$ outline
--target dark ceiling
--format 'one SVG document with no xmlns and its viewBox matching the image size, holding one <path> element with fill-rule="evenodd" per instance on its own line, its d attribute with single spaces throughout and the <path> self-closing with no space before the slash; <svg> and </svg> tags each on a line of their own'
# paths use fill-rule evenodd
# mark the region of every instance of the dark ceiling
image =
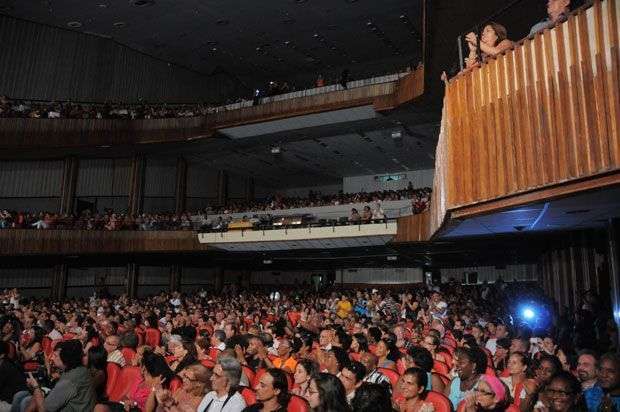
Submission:
<svg viewBox="0 0 620 412">
<path fill-rule="evenodd" d="M 294 79 L 298 73 L 320 73 L 335 75 L 344 67 L 354 67 L 355 78 L 391 72 L 421 60 L 422 31 L 421 18 L 421 0 L 204 0 L 0 0 L 0 10 L 13 16 L 65 28 L 76 26 L 74 30 L 105 36 L 143 52 L 208 74 L 221 69 L 242 78 Z"/>
</svg>

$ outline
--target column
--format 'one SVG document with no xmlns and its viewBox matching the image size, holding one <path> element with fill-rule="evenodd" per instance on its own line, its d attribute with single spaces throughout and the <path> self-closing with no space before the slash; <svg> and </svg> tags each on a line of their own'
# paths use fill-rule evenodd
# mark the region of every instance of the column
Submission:
<svg viewBox="0 0 620 412">
<path fill-rule="evenodd" d="M 180 291 L 182 272 L 182 265 L 180 264 L 173 264 L 170 268 L 170 284 L 169 288 L 170 292 L 179 291 Z"/>
<path fill-rule="evenodd" d="M 126 289 L 126 292 L 129 298 L 134 298 L 137 296 L 138 279 L 138 275 L 139 269 L 136 263 L 132 262 L 127 265 Z"/>
<path fill-rule="evenodd" d="M 69 214 L 73 213 L 75 204 L 75 197 L 79 167 L 79 160 L 77 157 L 71 156 L 64 159 L 63 174 L 61 190 L 60 209 L 60 214 Z"/>
<path fill-rule="evenodd" d="M 608 223 L 608 243 L 609 275 L 612 311 L 613 317 L 616 324 L 617 332 L 620 339 L 620 218 L 611 218 Z"/>
<path fill-rule="evenodd" d="M 255 198 L 255 182 L 253 177 L 247 177 L 245 181 L 245 198 L 246 202 L 252 202 Z"/>
<path fill-rule="evenodd" d="M 51 298 L 57 300 L 66 297 L 67 282 L 68 276 L 68 266 L 65 262 L 54 266 L 54 273 L 51 291 Z"/>
<path fill-rule="evenodd" d="M 223 268 L 219 267 L 215 269 L 215 279 L 214 288 L 216 293 L 221 293 L 222 290 L 224 285 L 224 273 Z"/>
<path fill-rule="evenodd" d="M 217 196 L 218 206 L 222 206 L 227 204 L 228 196 L 228 173 L 223 170 L 218 170 L 217 189 Z"/>
<path fill-rule="evenodd" d="M 137 155 L 132 158 L 129 194 L 128 214 L 131 216 L 136 216 L 142 212 L 144 193 L 144 180 L 145 174 L 146 160 L 142 155 Z"/>
<path fill-rule="evenodd" d="M 176 215 L 182 213 L 186 210 L 187 179 L 187 161 L 182 157 L 177 158 L 176 179 L 175 206 Z"/>
</svg>

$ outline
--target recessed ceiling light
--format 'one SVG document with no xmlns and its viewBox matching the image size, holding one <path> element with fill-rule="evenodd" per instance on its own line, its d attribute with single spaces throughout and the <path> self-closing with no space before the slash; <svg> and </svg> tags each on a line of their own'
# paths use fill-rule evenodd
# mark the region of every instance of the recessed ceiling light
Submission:
<svg viewBox="0 0 620 412">
<path fill-rule="evenodd" d="M 207 41 L 206 44 L 210 46 L 215 46 L 219 43 L 216 41 Z"/>
<path fill-rule="evenodd" d="M 109 6 L 105 3 L 101 3 L 96 5 L 98 6 L 96 7 L 102 8 L 106 8 Z"/>
<path fill-rule="evenodd" d="M 220 26 L 225 26 L 229 24 L 230 23 L 229 20 L 223 19 L 221 19 L 216 21 L 216 24 Z"/>
<path fill-rule="evenodd" d="M 122 28 L 126 26 L 126 23 L 124 22 L 115 22 L 114 24 L 113 22 L 113 27 L 118 28 Z"/>
<path fill-rule="evenodd" d="M 287 18 L 286 18 L 282 20 L 282 23 L 285 24 L 292 24 L 296 22 L 297 21 L 293 18 L 289 18 L 291 17 Z"/>
<path fill-rule="evenodd" d="M 71 21 L 67 23 L 67 26 L 71 28 L 78 28 L 82 27 L 82 23 L 78 21 Z"/>
<path fill-rule="evenodd" d="M 301 4 L 301 3 L 305 3 L 308 1 L 306 0 L 295 0 L 295 2 Z"/>
</svg>

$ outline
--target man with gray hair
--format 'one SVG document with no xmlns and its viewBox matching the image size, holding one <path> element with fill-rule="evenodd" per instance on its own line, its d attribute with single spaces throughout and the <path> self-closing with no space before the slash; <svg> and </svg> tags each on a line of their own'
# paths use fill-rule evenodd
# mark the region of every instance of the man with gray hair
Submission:
<svg viewBox="0 0 620 412">
<path fill-rule="evenodd" d="M 241 377 L 242 369 L 238 360 L 230 357 L 221 357 L 214 367 L 211 377 L 212 388 L 213 390 L 205 395 L 197 409 L 198 412 L 241 412 L 246 406 L 244 399 L 237 389 Z"/>
</svg>

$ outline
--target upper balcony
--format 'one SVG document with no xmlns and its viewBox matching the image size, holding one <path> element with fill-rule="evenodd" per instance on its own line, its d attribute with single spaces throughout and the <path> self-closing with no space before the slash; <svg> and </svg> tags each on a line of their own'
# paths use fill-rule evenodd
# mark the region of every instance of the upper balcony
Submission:
<svg viewBox="0 0 620 412">
<path fill-rule="evenodd" d="M 362 80 L 349 82 L 347 90 L 339 86 L 329 86 L 265 98 L 257 106 L 251 101 L 220 107 L 209 111 L 205 116 L 178 118 L 127 120 L 123 119 L 52 119 L 4 118 L 0 119 L 0 149 L 60 147 L 88 147 L 178 142 L 211 137 L 219 129 L 336 110 L 365 106 L 370 106 L 377 112 L 390 110 L 415 99 L 423 94 L 424 84 L 424 67 L 420 66 L 412 71 Z"/>
</svg>

